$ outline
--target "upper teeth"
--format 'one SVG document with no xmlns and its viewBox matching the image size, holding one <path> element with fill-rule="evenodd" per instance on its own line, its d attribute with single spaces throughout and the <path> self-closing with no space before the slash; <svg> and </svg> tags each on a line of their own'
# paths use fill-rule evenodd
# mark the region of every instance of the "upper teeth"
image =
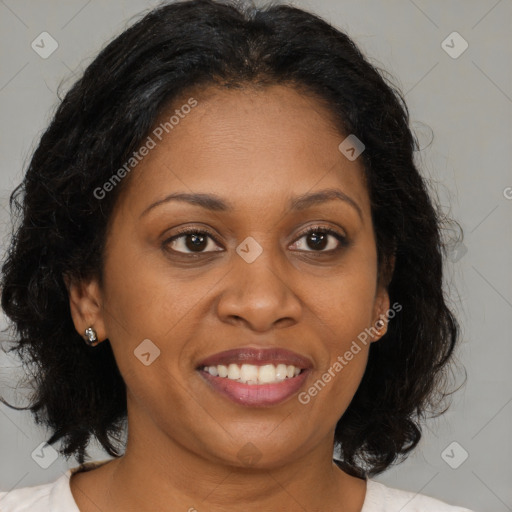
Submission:
<svg viewBox="0 0 512 512">
<path fill-rule="evenodd" d="M 276 365 L 270 364 L 259 366 L 248 364 L 243 364 L 240 366 L 236 364 L 229 364 L 228 366 L 222 365 L 210 366 L 204 367 L 204 370 L 213 376 L 217 376 L 226 378 L 240 382 L 250 384 L 264 384 L 280 382 L 286 378 L 291 378 L 300 374 L 301 369 L 291 365 L 280 364 Z"/>
</svg>

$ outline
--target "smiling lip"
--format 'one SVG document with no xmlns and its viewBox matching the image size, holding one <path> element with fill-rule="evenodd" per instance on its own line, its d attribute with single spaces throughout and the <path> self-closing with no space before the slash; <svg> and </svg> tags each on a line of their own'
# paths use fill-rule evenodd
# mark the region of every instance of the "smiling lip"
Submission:
<svg viewBox="0 0 512 512">
<path fill-rule="evenodd" d="M 208 357 L 202 361 L 197 368 L 202 378 L 215 390 L 239 405 L 257 407 L 266 407 L 282 403 L 296 393 L 303 384 L 313 366 L 310 360 L 292 351 L 277 348 L 261 349 L 247 347 L 224 351 Z M 249 384 L 240 382 L 224 377 L 214 376 L 204 370 L 204 367 L 222 365 L 229 366 L 229 364 L 250 364 L 258 366 L 269 364 L 280 364 L 291 365 L 301 369 L 301 374 L 276 383 L 260 384 Z"/>
<path fill-rule="evenodd" d="M 291 365 L 303 369 L 308 369 L 312 367 L 312 363 L 309 359 L 289 350 L 277 348 L 260 349 L 249 347 L 244 347 L 221 352 L 208 357 L 199 363 L 198 369 L 206 366 L 210 366 L 236 364 L 251 364 L 259 366 L 267 364 L 282 364 Z"/>
<path fill-rule="evenodd" d="M 211 375 L 207 372 L 203 370 L 199 370 L 200 375 L 210 384 L 212 388 L 239 405 L 257 407 L 262 407 L 276 405 L 286 400 L 296 393 L 300 388 L 309 374 L 309 370 L 303 370 L 297 377 L 289 378 L 277 383 L 267 384 L 248 384 L 239 382 L 225 378 Z"/>
</svg>

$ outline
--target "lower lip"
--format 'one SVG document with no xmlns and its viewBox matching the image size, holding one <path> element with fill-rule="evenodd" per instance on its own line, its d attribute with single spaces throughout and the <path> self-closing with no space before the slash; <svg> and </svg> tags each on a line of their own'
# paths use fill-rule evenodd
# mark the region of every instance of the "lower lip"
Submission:
<svg viewBox="0 0 512 512">
<path fill-rule="evenodd" d="M 298 376 L 291 378 L 287 378 L 280 382 L 271 384 L 251 385 L 231 380 L 226 377 L 213 376 L 204 370 L 198 370 L 202 377 L 216 390 L 236 403 L 240 405 L 256 407 L 262 407 L 276 405 L 283 402 L 295 394 L 300 388 L 304 382 L 308 374 L 308 370 L 303 370 Z"/>
</svg>

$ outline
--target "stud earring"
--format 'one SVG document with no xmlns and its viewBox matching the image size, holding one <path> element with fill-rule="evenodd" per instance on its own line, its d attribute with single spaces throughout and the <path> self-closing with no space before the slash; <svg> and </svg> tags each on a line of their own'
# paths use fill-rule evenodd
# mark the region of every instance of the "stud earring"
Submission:
<svg viewBox="0 0 512 512">
<path fill-rule="evenodd" d="M 94 346 L 96 345 L 98 341 L 97 334 L 93 327 L 89 327 L 85 330 L 85 334 L 86 340 L 85 338 L 86 343 L 90 346 Z"/>
<path fill-rule="evenodd" d="M 384 320 L 380 319 L 376 322 L 377 331 L 378 329 L 379 331 L 383 328 L 385 324 Z"/>
</svg>

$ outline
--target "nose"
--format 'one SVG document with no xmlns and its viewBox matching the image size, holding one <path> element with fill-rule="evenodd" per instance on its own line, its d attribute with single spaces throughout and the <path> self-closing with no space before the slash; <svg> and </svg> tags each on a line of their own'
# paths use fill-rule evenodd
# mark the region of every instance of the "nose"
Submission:
<svg viewBox="0 0 512 512">
<path fill-rule="evenodd" d="M 232 270 L 225 277 L 223 281 L 224 288 L 217 302 L 217 314 L 223 322 L 239 326 L 245 323 L 252 331 L 264 332 L 277 326 L 281 327 L 292 326 L 298 322 L 301 311 L 301 302 L 294 291 L 293 276 L 284 270 L 283 265 L 276 264 L 276 258 L 271 255 L 269 251 L 264 251 L 253 263 L 247 263 L 242 257 L 235 256 Z"/>
</svg>

